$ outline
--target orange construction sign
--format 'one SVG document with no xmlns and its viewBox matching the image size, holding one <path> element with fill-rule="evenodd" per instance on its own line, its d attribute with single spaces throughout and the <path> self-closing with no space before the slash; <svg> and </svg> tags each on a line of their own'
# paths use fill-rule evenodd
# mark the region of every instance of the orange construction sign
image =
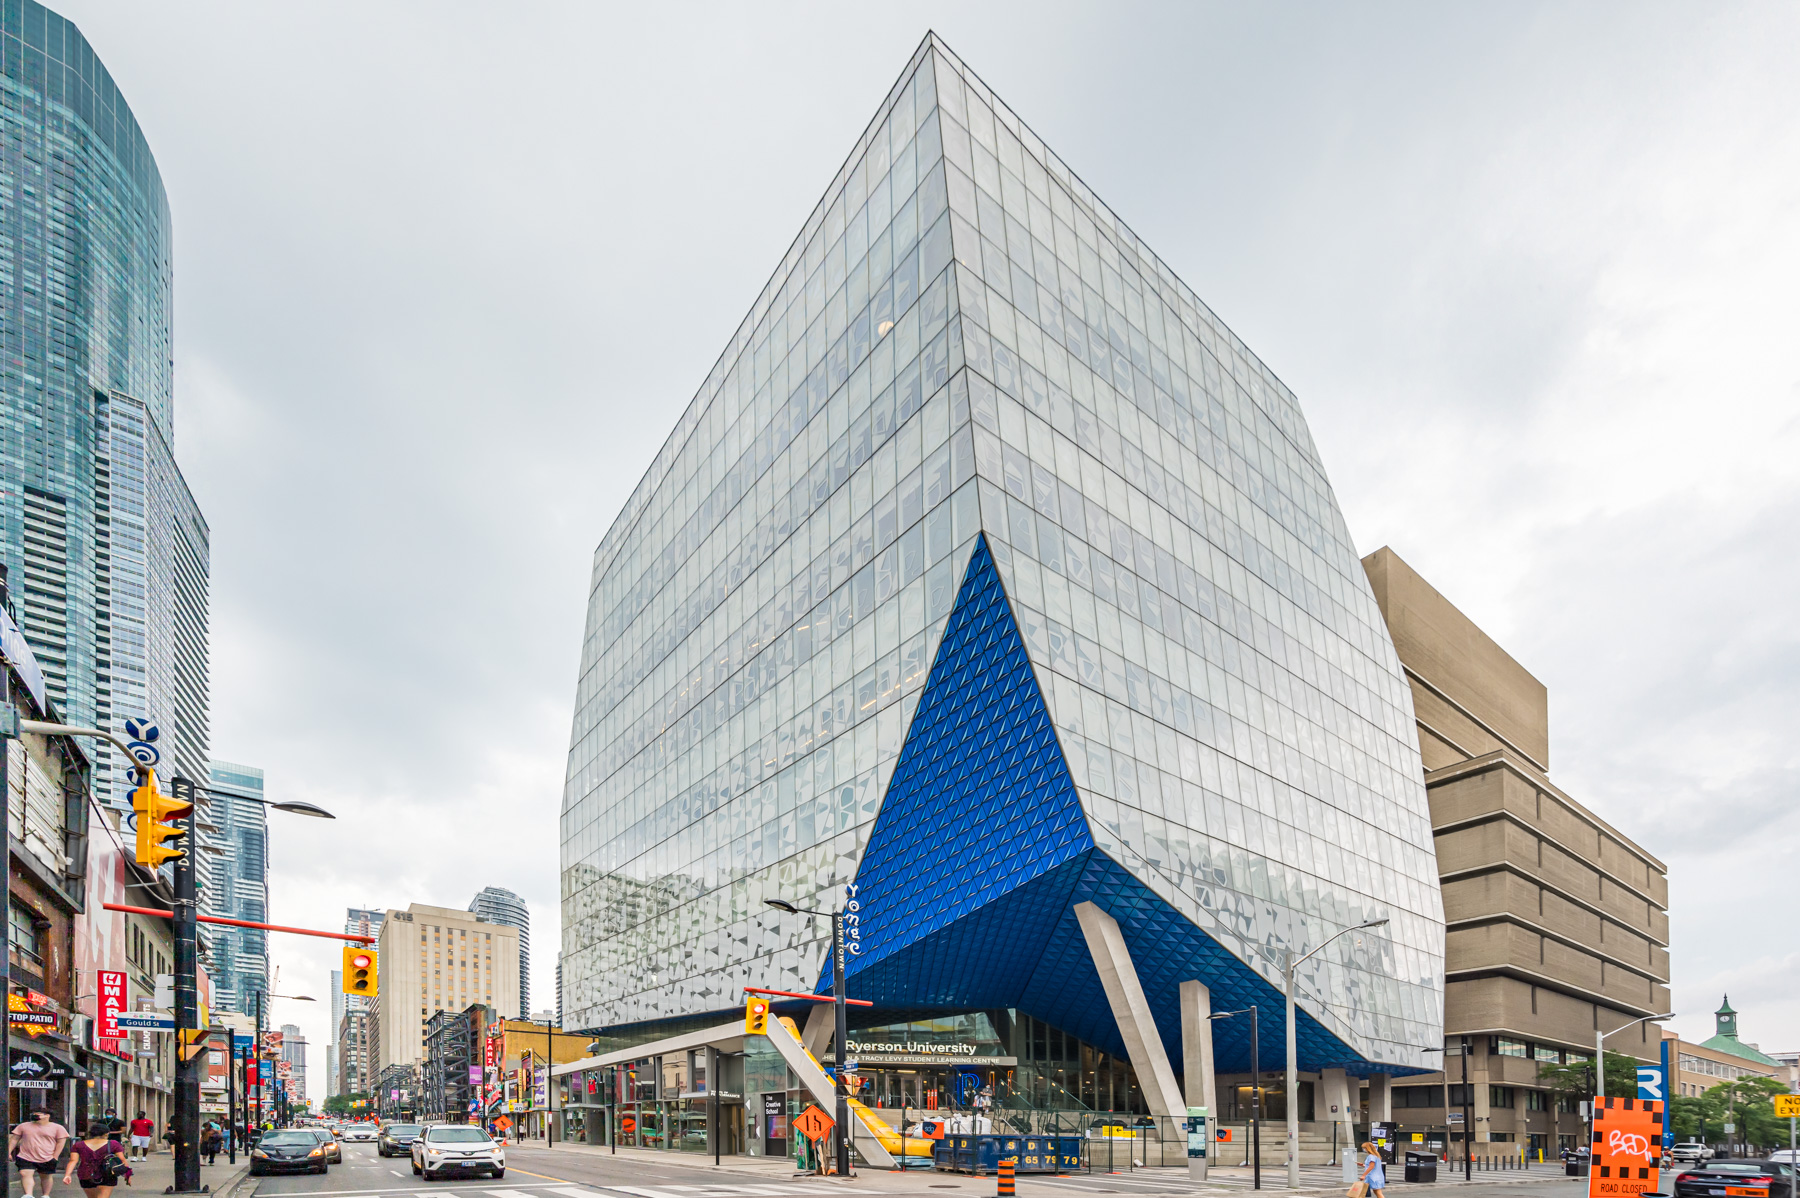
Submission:
<svg viewBox="0 0 1800 1198">
<path fill-rule="evenodd" d="M 822 1139 L 829 1134 L 834 1126 L 834 1120 L 828 1116 L 816 1105 L 809 1105 L 801 1114 L 793 1119 L 792 1126 L 809 1139 L 816 1141 Z"/>
<path fill-rule="evenodd" d="M 511 1128 L 513 1124 L 509 1117 L 503 1115 L 495 1121 L 495 1126 L 503 1131 Z"/>
<path fill-rule="evenodd" d="M 1658 1191 L 1665 1104 L 1658 1101 L 1608 1097 L 1595 1099 L 1594 1109 L 1589 1198 L 1623 1198 Z"/>
</svg>

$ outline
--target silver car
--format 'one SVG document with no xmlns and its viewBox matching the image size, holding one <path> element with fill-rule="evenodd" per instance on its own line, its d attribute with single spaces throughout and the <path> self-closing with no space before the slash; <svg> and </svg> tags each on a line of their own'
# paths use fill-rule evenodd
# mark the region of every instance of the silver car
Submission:
<svg viewBox="0 0 1800 1198">
<path fill-rule="evenodd" d="M 479 1126 L 459 1124 L 439 1124 L 426 1127 L 411 1146 L 413 1173 L 430 1180 L 462 1174 L 490 1173 L 496 1179 L 505 1177 L 504 1148 Z"/>
</svg>

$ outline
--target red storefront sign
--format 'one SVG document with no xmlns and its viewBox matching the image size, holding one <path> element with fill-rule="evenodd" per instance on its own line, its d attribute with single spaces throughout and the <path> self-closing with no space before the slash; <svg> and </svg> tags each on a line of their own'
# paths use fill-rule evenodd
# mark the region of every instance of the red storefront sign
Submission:
<svg viewBox="0 0 1800 1198">
<path fill-rule="evenodd" d="M 126 1009 L 126 974 L 121 971 L 99 971 L 99 1014 L 97 1036 L 103 1040 L 118 1041 L 124 1034 L 117 1024 L 117 1015 Z M 109 1050 L 116 1052 L 116 1047 Z"/>
</svg>

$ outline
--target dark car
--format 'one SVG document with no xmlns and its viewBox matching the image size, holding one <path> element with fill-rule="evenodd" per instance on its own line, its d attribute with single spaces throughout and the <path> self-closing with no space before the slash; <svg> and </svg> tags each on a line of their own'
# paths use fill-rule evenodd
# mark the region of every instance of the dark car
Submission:
<svg viewBox="0 0 1800 1198">
<path fill-rule="evenodd" d="M 309 1130 L 279 1130 L 265 1132 L 250 1154 L 249 1172 L 252 1177 L 278 1173 L 303 1172 L 324 1174 L 328 1172 L 325 1150 L 316 1134 Z"/>
<path fill-rule="evenodd" d="M 1707 1161 L 1677 1175 L 1673 1192 L 1677 1198 L 1794 1198 L 1794 1166 L 1761 1158 L 1732 1158 Z"/>
<path fill-rule="evenodd" d="M 391 1123 L 382 1128 L 377 1139 L 377 1147 L 379 1156 L 411 1156 L 411 1141 L 421 1135 L 421 1125 L 414 1124 Z"/>
</svg>

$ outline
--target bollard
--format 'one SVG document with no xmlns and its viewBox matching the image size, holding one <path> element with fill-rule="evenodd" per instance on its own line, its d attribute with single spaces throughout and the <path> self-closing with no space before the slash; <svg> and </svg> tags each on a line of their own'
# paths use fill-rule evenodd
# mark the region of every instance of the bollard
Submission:
<svg viewBox="0 0 1800 1198">
<path fill-rule="evenodd" d="M 997 1198 L 1015 1198 L 1016 1191 L 1015 1184 L 1015 1158 L 1004 1158 L 997 1163 Z"/>
</svg>

